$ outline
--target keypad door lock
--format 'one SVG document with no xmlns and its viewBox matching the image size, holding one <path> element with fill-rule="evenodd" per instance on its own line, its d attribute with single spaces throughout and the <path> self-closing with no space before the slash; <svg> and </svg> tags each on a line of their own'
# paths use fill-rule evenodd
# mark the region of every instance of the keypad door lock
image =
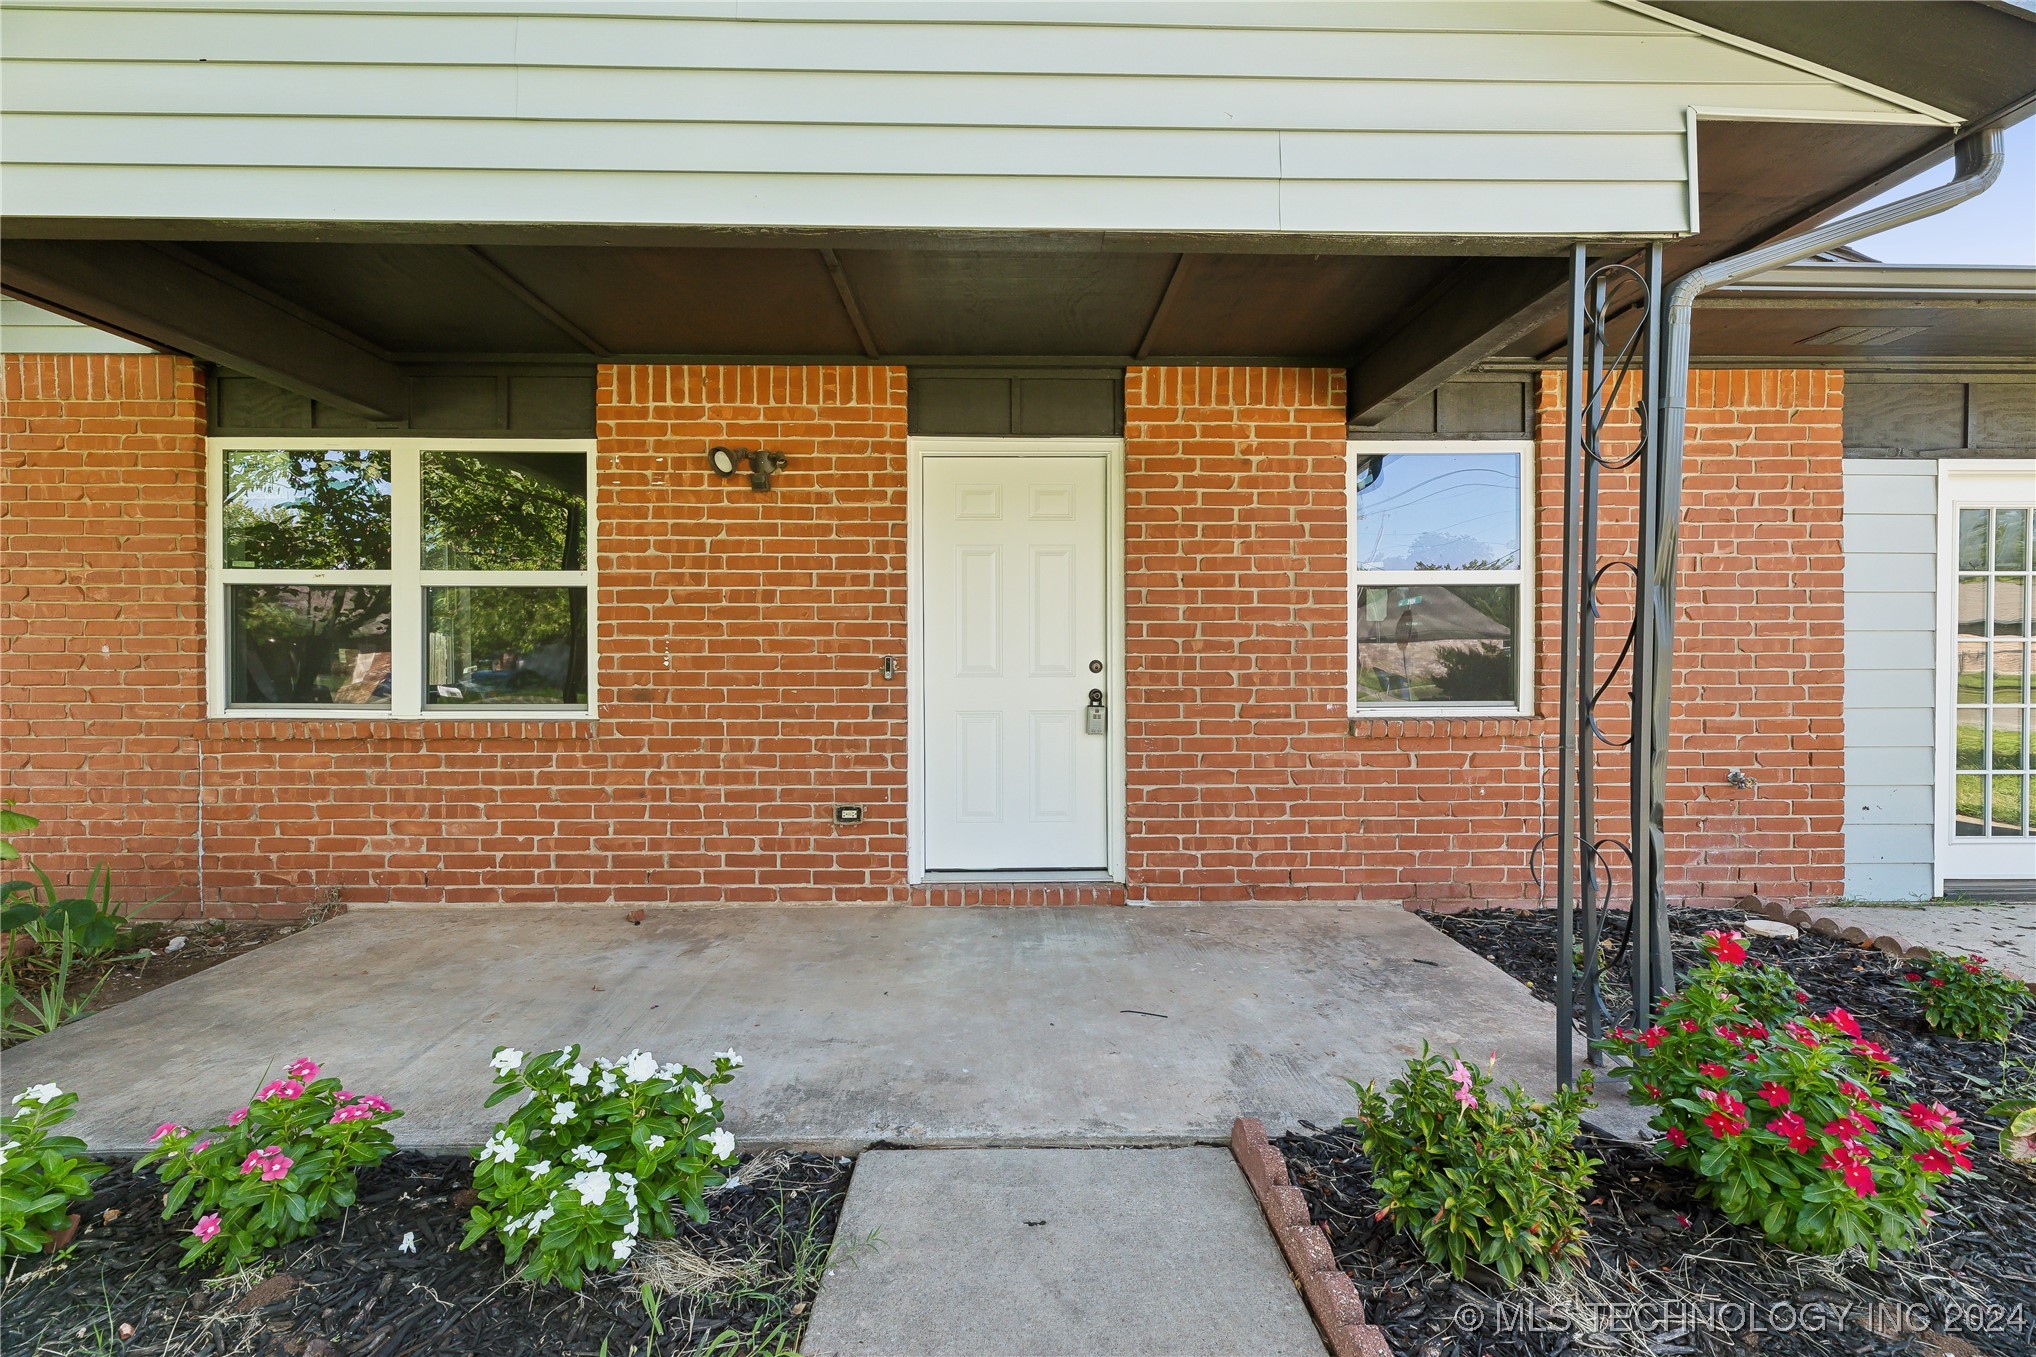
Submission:
<svg viewBox="0 0 2036 1357">
<path fill-rule="evenodd" d="M 1101 735 L 1107 732 L 1107 717 L 1103 690 L 1096 688 L 1089 691 L 1087 705 L 1085 709 L 1085 732 L 1091 735 Z"/>
</svg>

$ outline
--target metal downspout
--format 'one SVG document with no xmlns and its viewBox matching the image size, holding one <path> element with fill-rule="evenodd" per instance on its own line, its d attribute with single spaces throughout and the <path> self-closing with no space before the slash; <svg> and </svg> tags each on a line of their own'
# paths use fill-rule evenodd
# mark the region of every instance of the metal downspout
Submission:
<svg viewBox="0 0 2036 1357">
<path fill-rule="evenodd" d="M 1709 290 L 1941 212 L 1979 195 L 1997 180 L 2004 160 L 2002 130 L 1990 127 L 1957 143 L 1955 176 L 1948 184 L 1701 266 L 1676 280 L 1667 305 L 1660 433 L 1646 510 L 1656 516 L 1652 559 L 1641 562 L 1648 588 L 1642 591 L 1637 675 L 1649 697 L 1646 759 L 1648 771 L 1647 821 L 1649 880 L 1636 891 L 1635 909 L 1646 908 L 1664 925 L 1667 900 L 1663 868 L 1664 812 L 1668 791 L 1668 760 L 1676 571 L 1692 319 L 1696 299 Z M 1650 939 L 1655 951 L 1651 1003 L 1674 984 L 1665 927 Z"/>
</svg>

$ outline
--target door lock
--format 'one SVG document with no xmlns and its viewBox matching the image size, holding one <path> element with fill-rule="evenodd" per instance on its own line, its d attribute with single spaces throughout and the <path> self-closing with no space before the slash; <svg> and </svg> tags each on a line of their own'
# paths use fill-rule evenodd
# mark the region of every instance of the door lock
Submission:
<svg viewBox="0 0 2036 1357">
<path fill-rule="evenodd" d="M 1091 735 L 1101 735 L 1107 732 L 1107 719 L 1103 689 L 1097 688 L 1089 690 L 1088 701 L 1085 711 L 1085 732 Z"/>
</svg>

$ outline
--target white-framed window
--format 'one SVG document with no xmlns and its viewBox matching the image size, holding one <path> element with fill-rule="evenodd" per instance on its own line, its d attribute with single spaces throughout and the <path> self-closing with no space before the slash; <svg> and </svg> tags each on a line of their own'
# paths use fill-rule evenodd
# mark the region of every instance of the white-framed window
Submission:
<svg viewBox="0 0 2036 1357">
<path fill-rule="evenodd" d="M 1531 440 L 1355 440 L 1348 443 L 1347 482 L 1349 541 L 1349 703 L 1351 714 L 1526 715 L 1532 707 L 1533 522 Z"/>
<path fill-rule="evenodd" d="M 591 716 L 596 706 L 594 448 L 590 440 L 489 440 L 335 435 L 316 438 L 213 438 L 208 440 L 208 683 L 211 714 L 403 718 Z"/>
</svg>

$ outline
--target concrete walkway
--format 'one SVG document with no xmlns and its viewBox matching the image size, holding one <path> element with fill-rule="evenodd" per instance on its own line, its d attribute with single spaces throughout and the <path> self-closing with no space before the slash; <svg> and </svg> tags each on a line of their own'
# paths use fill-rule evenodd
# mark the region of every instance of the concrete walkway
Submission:
<svg viewBox="0 0 2036 1357">
<path fill-rule="evenodd" d="M 1248 1185 L 1227 1151 L 1212 1146 L 1166 1149 L 872 1151 L 860 1157 L 802 1350 L 809 1357 L 1321 1357 L 1325 1349 Z"/>
<path fill-rule="evenodd" d="M 1275 1134 L 1303 1119 L 1331 1126 L 1354 1109 L 1342 1077 L 1386 1078 L 1425 1041 L 1481 1060 L 1497 1052 L 1500 1074 L 1544 1092 L 1552 1085 L 1553 1011 L 1510 978 L 1412 915 L 1388 907 L 1212 906 L 1171 908 L 694 907 L 654 910 L 636 926 L 618 909 L 372 910 L 343 916 L 7 1051 L 7 1091 L 47 1079 L 82 1095 L 72 1129 L 99 1151 L 135 1150 L 165 1118 L 195 1124 L 221 1117 L 300 1054 L 408 1111 L 394 1127 L 399 1143 L 420 1148 L 469 1148 L 486 1137 L 489 1051 L 500 1043 L 533 1051 L 578 1040 L 596 1055 L 643 1047 L 667 1059 L 700 1060 L 732 1046 L 749 1062 L 729 1091 L 731 1128 L 742 1140 L 855 1150 L 881 1140 L 921 1146 L 1221 1143 L 1235 1115 L 1259 1116 Z"/>
<path fill-rule="evenodd" d="M 1828 920 L 1840 930 L 1859 927 L 1870 939 L 1892 936 L 1909 945 L 1962 955 L 1976 954 L 2029 983 L 2036 984 L 2036 904 L 1917 904 L 1811 906 L 1807 911 L 1812 918 Z"/>
</svg>

